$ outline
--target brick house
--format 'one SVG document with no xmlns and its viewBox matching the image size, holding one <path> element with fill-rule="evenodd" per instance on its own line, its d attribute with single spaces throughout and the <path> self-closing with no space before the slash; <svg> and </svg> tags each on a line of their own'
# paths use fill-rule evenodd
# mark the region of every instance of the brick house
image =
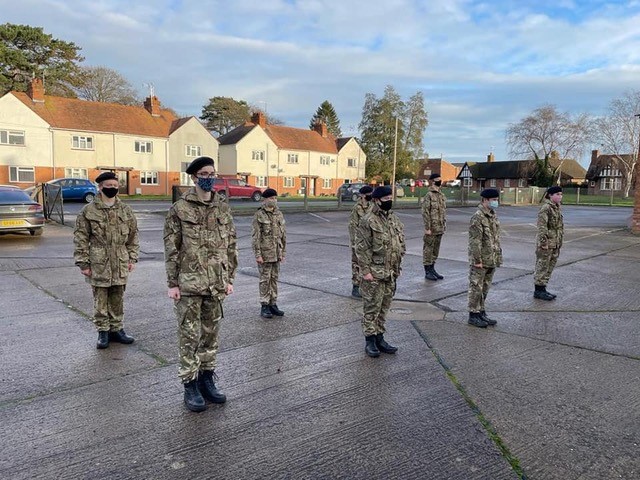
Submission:
<svg viewBox="0 0 640 480">
<path fill-rule="evenodd" d="M 436 173 L 440 174 L 443 183 L 450 181 L 455 180 L 460 172 L 460 168 L 448 162 L 442 158 L 428 158 L 419 160 L 419 164 L 416 178 L 421 180 L 428 179 L 431 174 Z"/>
<path fill-rule="evenodd" d="M 588 181 L 588 193 L 598 195 L 614 195 L 618 196 L 623 194 L 626 188 L 626 178 L 622 170 L 618 165 L 618 160 L 616 155 L 602 154 L 597 150 L 592 150 L 591 159 L 586 178 Z M 621 156 L 626 163 L 633 161 L 633 154 L 625 154 Z M 633 195 L 635 183 L 631 185 L 630 194 Z M 638 176 L 634 176 L 636 180 Z"/>
</svg>

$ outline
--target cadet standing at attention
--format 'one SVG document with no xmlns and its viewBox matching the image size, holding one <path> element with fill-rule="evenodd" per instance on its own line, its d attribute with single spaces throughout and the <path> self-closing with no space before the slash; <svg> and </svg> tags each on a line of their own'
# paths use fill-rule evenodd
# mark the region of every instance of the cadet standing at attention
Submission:
<svg viewBox="0 0 640 480">
<path fill-rule="evenodd" d="M 547 189 L 544 202 L 538 214 L 537 223 L 536 260 L 534 280 L 535 285 L 534 298 L 550 301 L 555 299 L 556 295 L 547 291 L 546 287 L 557 261 L 562 246 L 564 229 L 561 209 L 562 195 L 562 187 L 554 186 Z"/>
<path fill-rule="evenodd" d="M 378 357 L 381 352 L 391 354 L 396 352 L 397 348 L 387 343 L 384 338 L 386 317 L 396 290 L 396 279 L 400 276 L 402 258 L 406 249 L 402 223 L 391 209 L 393 202 L 391 186 L 379 186 L 372 192 L 373 207 L 361 220 L 356 235 L 356 254 L 362 278 L 360 286 L 360 291 L 363 298 L 363 317 L 362 322 L 363 332 L 366 340 L 365 349 L 366 354 L 371 357 Z"/>
<path fill-rule="evenodd" d="M 481 201 L 476 212 L 471 216 L 469 231 L 469 244 L 468 248 L 470 267 L 468 296 L 469 316 L 468 323 L 476 327 L 485 328 L 489 325 L 494 325 L 498 322 L 486 316 L 485 305 L 486 298 L 490 288 L 495 269 L 502 264 L 502 252 L 500 244 L 500 225 L 495 211 L 499 205 L 499 192 L 495 189 L 486 189 L 481 192 Z"/>
<path fill-rule="evenodd" d="M 189 410 L 198 412 L 206 409 L 204 398 L 214 403 L 225 403 L 226 397 L 216 386 L 215 369 L 217 365 L 218 337 L 220 322 L 223 317 L 222 300 L 233 292 L 233 281 L 237 267 L 236 232 L 228 204 L 224 202 L 212 191 L 215 174 L 214 161 L 208 157 L 197 157 L 186 169 L 195 185 L 173 204 L 166 218 L 164 229 L 165 262 L 168 284 L 168 295 L 173 301 L 178 323 L 179 351 L 179 376 L 184 386 L 184 402 Z"/>
<path fill-rule="evenodd" d="M 275 315 L 283 316 L 284 312 L 277 307 L 278 282 L 280 262 L 285 261 L 286 237 L 284 216 L 277 206 L 277 191 L 268 187 L 262 194 L 262 207 L 255 213 L 252 225 L 252 247 L 260 273 L 259 288 L 261 307 L 260 315 L 264 318 L 271 318 Z"/>
<path fill-rule="evenodd" d="M 352 297 L 361 298 L 359 287 L 361 279 L 357 258 L 355 252 L 355 239 L 357 230 L 362 217 L 371 210 L 371 194 L 374 190 L 370 185 L 365 185 L 359 189 L 360 196 L 353 208 L 351 212 L 348 228 L 350 239 L 351 254 L 352 282 Z"/>
<path fill-rule="evenodd" d="M 110 341 L 126 344 L 134 343 L 134 338 L 126 334 L 123 328 L 123 298 L 129 273 L 133 271 L 139 255 L 139 245 L 137 221 L 132 209 L 117 198 L 119 183 L 116 174 L 112 172 L 104 172 L 97 177 L 99 192 L 94 201 L 83 208 L 77 217 L 74 238 L 75 249 L 74 254 L 75 263 L 92 287 L 94 302 L 94 315 L 93 320 L 98 330 L 97 349 L 108 348 Z"/>
<path fill-rule="evenodd" d="M 442 238 L 446 228 L 446 198 L 440 189 L 442 183 L 440 174 L 435 173 L 430 175 L 429 180 L 431 183 L 427 195 L 425 195 L 422 207 L 422 215 L 424 223 L 423 252 L 423 262 L 425 274 L 425 278 L 434 281 L 445 278 L 435 270 L 435 263 L 438 257 Z"/>
</svg>

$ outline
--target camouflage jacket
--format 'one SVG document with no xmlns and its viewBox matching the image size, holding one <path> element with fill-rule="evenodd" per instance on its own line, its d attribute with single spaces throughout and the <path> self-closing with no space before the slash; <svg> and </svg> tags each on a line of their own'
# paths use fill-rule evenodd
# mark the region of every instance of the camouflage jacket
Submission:
<svg viewBox="0 0 640 480">
<path fill-rule="evenodd" d="M 369 273 L 373 275 L 374 279 L 379 280 L 398 277 L 401 271 L 401 262 L 406 250 L 403 224 L 393 212 L 383 212 L 375 203 L 369 212 L 361 219 L 356 233 L 355 248 L 356 257 L 363 276 Z"/>
<path fill-rule="evenodd" d="M 283 215 L 276 205 L 273 209 L 262 206 L 255 214 L 252 225 L 252 248 L 256 258 L 262 257 L 265 262 L 276 262 L 285 257 L 286 241 L 285 220 Z"/>
<path fill-rule="evenodd" d="M 468 249 L 469 261 L 471 265 L 482 263 L 483 267 L 488 268 L 499 267 L 502 263 L 502 250 L 500 244 L 500 225 L 497 217 L 495 213 L 492 209 L 485 207 L 480 204 L 477 210 L 471 217 L 469 231 L 469 244 Z"/>
<path fill-rule="evenodd" d="M 117 197 L 114 205 L 110 207 L 103 203 L 101 195 L 97 195 L 92 203 L 85 206 L 77 216 L 74 234 L 74 242 L 75 246 L 74 255 L 75 264 L 83 270 L 90 268 L 92 273 L 88 280 L 91 285 L 99 287 L 107 287 L 115 285 L 126 285 L 129 271 L 128 267 L 130 263 L 137 263 L 139 252 L 139 243 L 137 221 L 132 209 Z"/>
<path fill-rule="evenodd" d="M 355 245 L 356 232 L 358 228 L 361 219 L 370 211 L 372 206 L 372 202 L 368 201 L 364 197 L 360 197 L 351 212 L 348 228 L 349 233 L 350 237 L 350 243 L 352 247 Z"/>
<path fill-rule="evenodd" d="M 166 218 L 164 230 L 165 264 L 168 287 L 179 287 L 182 295 L 213 295 L 221 299 L 225 297 L 227 285 L 233 283 L 238 262 L 235 228 L 228 204 L 220 201 L 215 194 L 210 202 L 202 202 L 192 188 L 172 205 Z"/>
<path fill-rule="evenodd" d="M 428 192 L 425 196 L 422 206 L 422 215 L 425 227 L 425 230 L 431 230 L 432 235 L 440 235 L 444 233 L 446 229 L 446 198 L 439 188 L 431 185 Z"/>
<path fill-rule="evenodd" d="M 537 219 L 537 226 L 538 230 L 537 237 L 537 248 L 559 249 L 562 246 L 564 229 L 563 222 L 563 216 L 561 210 L 560 205 L 554 203 L 546 198 L 539 212 Z"/>
</svg>

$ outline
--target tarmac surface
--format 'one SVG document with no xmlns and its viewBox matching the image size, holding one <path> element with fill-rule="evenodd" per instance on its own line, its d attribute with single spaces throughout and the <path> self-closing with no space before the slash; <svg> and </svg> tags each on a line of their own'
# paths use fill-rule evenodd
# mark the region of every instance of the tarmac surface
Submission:
<svg viewBox="0 0 640 480">
<path fill-rule="evenodd" d="M 481 330 L 467 325 L 467 225 L 474 208 L 448 208 L 448 225 L 436 269 L 446 277 L 438 282 L 425 281 L 422 266 L 422 225 L 419 209 L 398 210 L 404 224 L 408 248 L 385 338 L 400 348 L 396 355 L 367 358 L 360 325 L 361 302 L 350 297 L 350 254 L 347 229 L 348 212 L 286 213 L 288 250 L 282 269 L 278 304 L 287 315 L 267 321 L 259 316 L 257 269 L 250 248 L 251 216 L 235 217 L 241 258 L 233 295 L 226 299 L 217 372 L 228 402 L 196 415 L 185 409 L 177 373 L 176 323 L 165 285 L 162 236 L 163 212 L 138 212 L 142 258 L 128 285 L 125 300 L 125 328 L 137 341 L 130 346 L 116 344 L 96 351 L 91 291 L 73 264 L 72 227 L 50 224 L 42 237 L 3 235 L 0 242 L 0 479 L 251 479 L 264 478 L 319 479 L 640 479 L 640 238 L 626 231 L 631 208 L 564 207 L 565 243 L 548 288 L 559 296 L 553 303 L 532 299 L 536 207 L 499 207 L 505 265 L 497 271 L 487 302 L 488 313 L 499 321 L 496 327 Z"/>
</svg>

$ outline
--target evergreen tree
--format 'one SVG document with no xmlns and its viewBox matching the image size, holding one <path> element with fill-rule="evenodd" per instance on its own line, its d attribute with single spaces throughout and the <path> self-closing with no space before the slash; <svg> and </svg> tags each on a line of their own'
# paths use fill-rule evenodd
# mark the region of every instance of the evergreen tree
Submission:
<svg viewBox="0 0 640 480">
<path fill-rule="evenodd" d="M 310 129 L 314 130 L 314 125 L 318 122 L 323 122 L 327 127 L 328 132 L 338 139 L 342 134 L 340 127 L 340 122 L 333 106 L 329 101 L 325 100 L 318 108 L 316 112 L 313 116 L 310 122 Z"/>
<path fill-rule="evenodd" d="M 250 119 L 250 108 L 247 102 L 243 100 L 236 100 L 230 97 L 225 97 L 217 96 L 209 99 L 209 103 L 203 107 L 202 114 L 199 119 L 204 120 L 207 128 L 218 136 L 223 135 Z"/>
</svg>

